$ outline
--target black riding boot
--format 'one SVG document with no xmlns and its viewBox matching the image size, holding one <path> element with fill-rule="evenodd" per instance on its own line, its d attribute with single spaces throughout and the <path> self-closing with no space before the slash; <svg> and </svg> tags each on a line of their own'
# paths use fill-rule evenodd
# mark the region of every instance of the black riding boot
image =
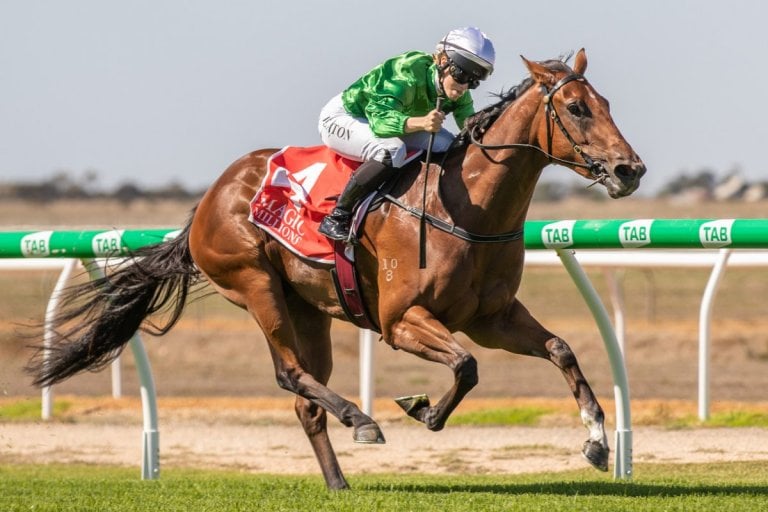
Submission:
<svg viewBox="0 0 768 512">
<path fill-rule="evenodd" d="M 355 171 L 338 199 L 335 207 L 332 212 L 323 219 L 318 230 L 322 234 L 333 240 L 348 240 L 351 218 L 355 205 L 368 194 L 376 189 L 388 179 L 392 167 L 377 161 L 371 160 L 362 163 L 359 168 Z"/>
</svg>

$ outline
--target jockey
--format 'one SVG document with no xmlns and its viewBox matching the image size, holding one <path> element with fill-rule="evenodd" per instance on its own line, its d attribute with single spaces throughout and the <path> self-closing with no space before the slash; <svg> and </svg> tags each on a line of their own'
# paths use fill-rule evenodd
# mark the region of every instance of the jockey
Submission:
<svg viewBox="0 0 768 512">
<path fill-rule="evenodd" d="M 323 143 L 346 158 L 363 162 L 354 173 L 339 198 L 333 211 L 323 219 L 318 231 L 333 240 L 346 240 L 349 236 L 351 213 L 356 203 L 387 180 L 395 169 L 403 166 L 407 149 L 428 149 L 430 134 L 435 133 L 433 151 L 445 152 L 455 137 L 442 126 L 446 113 L 452 113 L 459 128 L 463 128 L 465 120 L 475 112 L 469 89 L 475 88 L 494 71 L 495 51 L 492 42 L 476 27 L 465 27 L 450 31 L 437 45 L 433 55 L 424 52 L 410 51 L 387 60 L 360 78 L 344 91 L 330 100 L 321 111 L 318 126 Z M 440 110 L 435 109 L 438 96 L 444 99 Z"/>
</svg>

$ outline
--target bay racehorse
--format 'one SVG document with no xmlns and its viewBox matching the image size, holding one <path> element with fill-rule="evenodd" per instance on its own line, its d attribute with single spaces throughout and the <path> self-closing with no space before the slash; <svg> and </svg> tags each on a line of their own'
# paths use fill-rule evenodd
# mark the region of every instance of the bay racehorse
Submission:
<svg viewBox="0 0 768 512">
<path fill-rule="evenodd" d="M 588 61 L 583 49 L 576 54 L 573 69 L 561 60 L 534 62 L 523 58 L 530 76 L 470 120 L 458 142 L 431 172 L 422 172 L 423 162 L 402 169 L 388 199 L 368 215 L 355 249 L 362 294 L 386 344 L 448 367 L 455 377 L 453 386 L 433 405 L 423 394 L 398 400 L 407 413 L 434 431 L 442 429 L 453 410 L 478 381 L 477 361 L 453 336 L 459 330 L 481 346 L 548 359 L 562 372 L 576 400 L 589 435 L 581 451 L 593 466 L 607 471 L 609 451 L 602 410 L 567 343 L 541 325 L 516 297 L 523 269 L 524 245 L 521 235 L 530 201 L 541 171 L 549 163 L 559 163 L 604 186 L 613 199 L 628 195 L 636 189 L 646 168 L 614 124 L 606 101 L 584 77 Z M 47 361 L 39 351 L 28 367 L 38 385 L 50 385 L 86 369 L 98 369 L 113 360 L 139 327 L 163 335 L 179 319 L 191 285 L 207 283 L 232 303 L 247 310 L 263 330 L 271 352 L 278 386 L 296 394 L 295 410 L 313 448 L 329 489 L 348 488 L 327 433 L 327 412 L 352 429 L 355 442 L 384 443 L 378 424 L 355 405 L 327 387 L 332 367 L 331 318 L 346 319 L 332 283 L 329 265 L 299 258 L 248 221 L 249 203 L 263 179 L 267 160 L 275 148 L 251 152 L 232 164 L 204 195 L 178 238 L 136 251 L 130 263 L 114 268 L 105 279 L 70 288 L 62 298 L 68 305 L 56 321 L 57 335 Z M 429 226 L 426 241 L 426 268 L 419 268 L 419 217 L 404 207 L 420 207 L 424 180 L 428 180 L 426 209 L 444 228 Z M 165 310 L 161 323 L 146 317 Z"/>
</svg>

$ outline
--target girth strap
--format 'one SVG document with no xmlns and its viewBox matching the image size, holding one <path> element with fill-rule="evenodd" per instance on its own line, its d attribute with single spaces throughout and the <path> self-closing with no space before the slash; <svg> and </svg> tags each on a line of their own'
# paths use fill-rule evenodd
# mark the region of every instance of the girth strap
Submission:
<svg viewBox="0 0 768 512">
<path fill-rule="evenodd" d="M 503 243 L 521 240 L 524 234 L 523 229 L 505 233 L 493 235 L 488 235 L 472 233 L 460 227 L 442 220 L 428 213 L 424 216 L 427 223 L 440 230 L 463 240 L 474 243 Z M 422 218 L 422 210 L 417 208 L 406 205 L 390 194 L 383 195 L 383 197 L 397 206 L 405 210 L 415 217 Z"/>
<path fill-rule="evenodd" d="M 334 252 L 335 266 L 330 271 L 337 296 L 341 307 L 348 319 L 358 327 L 381 333 L 380 329 L 366 307 L 355 265 L 354 246 L 343 241 L 334 241 Z M 376 194 L 372 193 L 360 204 L 353 217 L 351 231 L 356 236 Z"/>
<path fill-rule="evenodd" d="M 353 248 L 342 241 L 337 240 L 334 244 L 335 250 L 335 267 L 331 269 L 331 273 L 335 289 L 341 306 L 348 319 L 358 327 L 381 333 L 380 328 L 376 325 L 368 312 L 361 294 L 361 289 L 354 262 L 345 252 L 348 247 Z"/>
</svg>

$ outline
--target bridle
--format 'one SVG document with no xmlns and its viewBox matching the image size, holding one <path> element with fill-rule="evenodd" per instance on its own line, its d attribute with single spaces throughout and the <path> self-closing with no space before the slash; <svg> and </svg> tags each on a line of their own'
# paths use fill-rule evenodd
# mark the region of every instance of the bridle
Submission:
<svg viewBox="0 0 768 512">
<path fill-rule="evenodd" d="M 494 150 L 524 148 L 534 149 L 544 154 L 550 163 L 557 163 L 567 166 L 573 166 L 589 170 L 590 177 L 595 181 L 591 184 L 602 183 L 609 177 L 604 166 L 585 153 L 582 148 L 573 138 L 563 124 L 561 119 L 556 110 L 552 98 L 562 87 L 573 81 L 587 82 L 583 75 L 576 73 L 572 73 L 562 78 L 549 89 L 545 85 L 541 85 L 543 96 L 542 100 L 545 106 L 545 112 L 547 119 L 547 151 L 536 145 L 521 143 L 517 143 L 494 145 L 482 143 L 475 134 L 477 126 L 473 126 L 469 131 L 470 141 L 475 145 L 484 150 Z M 583 159 L 584 163 L 572 161 L 556 157 L 552 154 L 553 132 L 549 118 L 556 124 L 567 141 L 571 144 L 573 151 Z"/>
<path fill-rule="evenodd" d="M 484 150 L 492 150 L 526 148 L 534 149 L 546 155 L 550 163 L 555 162 L 563 165 L 583 168 L 588 170 L 593 181 L 592 185 L 605 182 L 609 177 L 608 173 L 601 163 L 596 161 L 583 151 L 581 147 L 572 137 L 563 124 L 551 100 L 554 94 L 567 84 L 573 81 L 587 81 L 582 75 L 576 72 L 566 76 L 553 85 L 551 89 L 541 86 L 547 119 L 547 152 L 538 146 L 530 144 L 518 143 L 496 145 L 484 144 L 474 135 L 478 125 L 473 126 L 469 131 L 471 143 Z M 392 195 L 387 193 L 384 198 L 416 217 L 422 219 L 437 229 L 472 243 L 504 243 L 521 240 L 524 233 L 522 229 L 496 235 L 486 235 L 472 233 L 454 224 L 448 223 L 425 212 L 425 210 L 408 206 Z M 552 153 L 552 142 L 553 136 L 550 118 L 559 128 L 562 133 L 572 146 L 574 151 L 583 159 L 584 163 L 572 161 L 555 157 Z M 450 151 L 450 147 L 444 154 L 442 166 Z M 456 137 L 451 147 L 460 139 Z"/>
</svg>

